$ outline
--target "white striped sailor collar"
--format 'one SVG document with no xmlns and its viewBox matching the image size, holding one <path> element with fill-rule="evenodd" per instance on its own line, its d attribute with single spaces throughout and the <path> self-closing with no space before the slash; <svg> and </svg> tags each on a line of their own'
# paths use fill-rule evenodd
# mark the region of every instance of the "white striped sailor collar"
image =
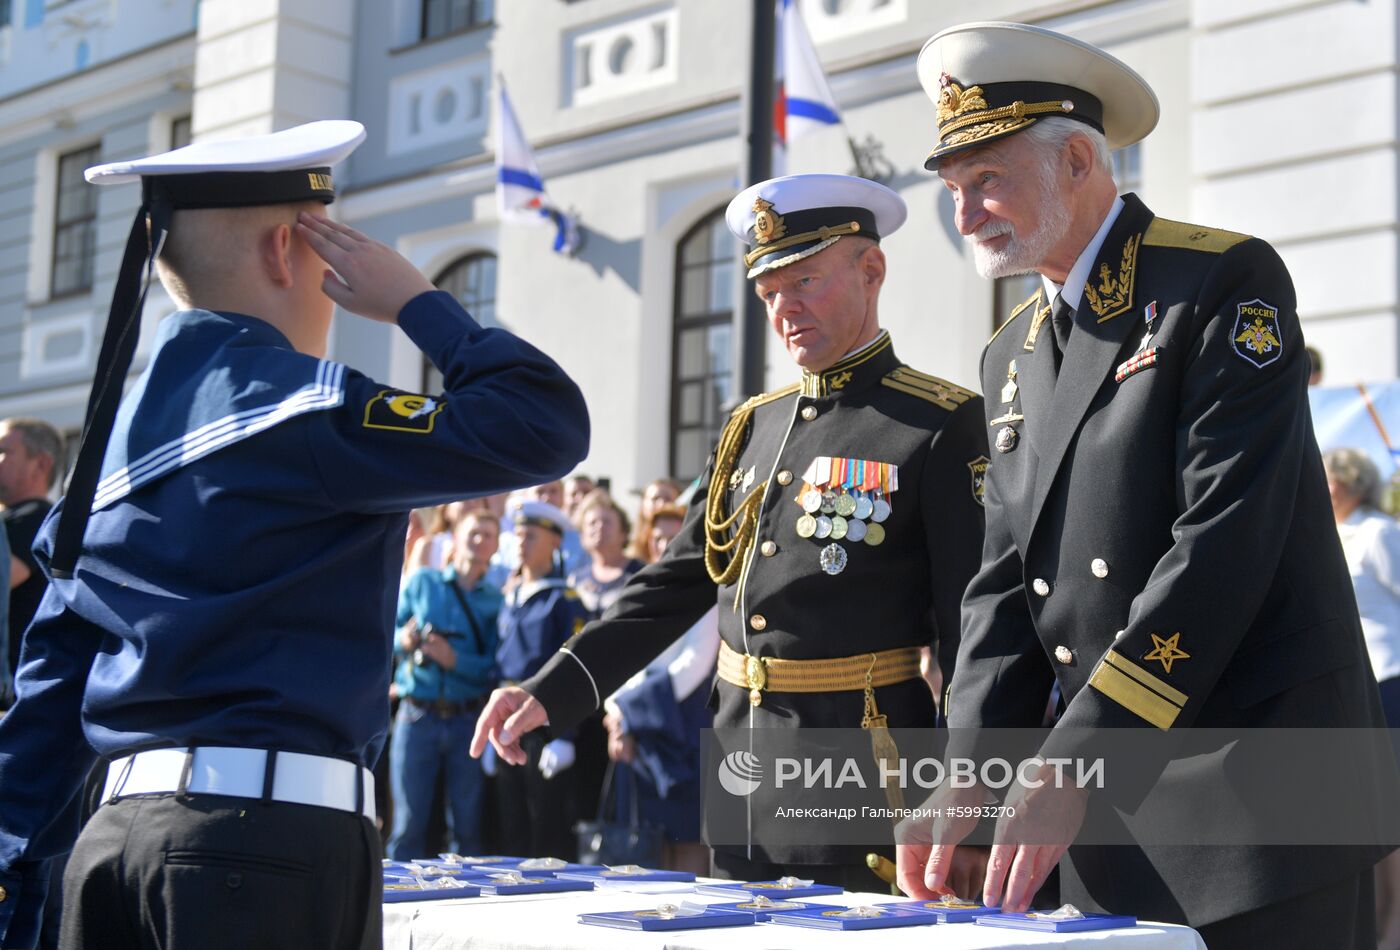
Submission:
<svg viewBox="0 0 1400 950">
<path fill-rule="evenodd" d="M 517 607 L 531 599 L 537 594 L 552 589 L 568 587 L 565 578 L 553 577 L 547 577 L 538 580 L 522 583 L 511 590 L 508 596 L 512 607 Z"/>
<path fill-rule="evenodd" d="M 264 321 L 243 314 L 192 310 L 176 312 L 162 321 L 150 361 L 122 403 L 110 437 L 92 507 L 93 512 L 113 504 L 138 489 L 204 457 L 297 416 L 341 406 L 344 396 L 346 366 L 296 352 L 282 333 Z M 192 373 L 194 366 L 212 371 Z"/>
<path fill-rule="evenodd" d="M 848 353 L 833 365 L 818 373 L 802 370 L 801 396 L 816 398 L 855 391 L 875 383 L 899 363 L 893 352 L 891 339 L 887 330 L 881 330 L 877 336 L 868 343 Z"/>
</svg>

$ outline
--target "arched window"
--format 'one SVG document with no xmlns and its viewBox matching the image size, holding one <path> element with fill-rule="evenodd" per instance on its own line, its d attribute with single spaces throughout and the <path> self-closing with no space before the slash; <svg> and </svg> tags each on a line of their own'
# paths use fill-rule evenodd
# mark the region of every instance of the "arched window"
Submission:
<svg viewBox="0 0 1400 950">
<path fill-rule="evenodd" d="M 497 326 L 495 312 L 496 290 L 496 256 L 487 252 L 473 252 L 454 261 L 441 271 L 433 282 L 441 290 L 452 294 L 481 326 Z M 444 389 L 442 373 L 424 356 L 422 393 L 438 393 Z"/>
<path fill-rule="evenodd" d="M 735 244 L 725 225 L 723 207 L 706 216 L 682 237 L 677 250 L 673 326 L 670 455 L 671 475 L 687 480 L 700 474 L 725 420 L 722 409 L 733 396 L 731 333 L 734 283 L 737 266 Z"/>
</svg>

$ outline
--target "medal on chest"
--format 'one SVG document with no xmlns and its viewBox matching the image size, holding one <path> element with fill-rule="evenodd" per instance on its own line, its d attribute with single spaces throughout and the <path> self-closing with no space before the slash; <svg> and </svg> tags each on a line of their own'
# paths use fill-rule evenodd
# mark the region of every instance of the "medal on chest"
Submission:
<svg viewBox="0 0 1400 950">
<path fill-rule="evenodd" d="M 824 543 L 818 555 L 818 563 L 824 573 L 833 576 L 843 573 L 849 562 L 850 553 L 841 542 L 879 546 L 885 539 L 883 524 L 892 514 L 891 497 L 898 487 L 898 469 L 894 464 L 867 460 L 823 456 L 814 458 L 803 476 L 803 483 L 794 500 L 803 512 L 797 518 L 795 529 L 799 537 Z"/>
</svg>

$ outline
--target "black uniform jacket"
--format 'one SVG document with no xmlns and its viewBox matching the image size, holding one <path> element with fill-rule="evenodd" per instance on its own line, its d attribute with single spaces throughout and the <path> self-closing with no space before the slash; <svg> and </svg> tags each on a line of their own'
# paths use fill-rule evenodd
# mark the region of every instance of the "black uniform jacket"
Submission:
<svg viewBox="0 0 1400 950">
<path fill-rule="evenodd" d="M 898 360 L 886 334 L 819 375 L 805 374 L 802 383 L 752 399 L 737 412 L 752 410 L 752 420 L 727 485 L 731 512 L 752 492 L 765 492 L 747 570 L 733 582 L 716 587 L 705 567 L 705 498 L 716 464 L 713 456 L 684 523 L 663 557 L 631 578 L 614 607 L 565 646 L 536 677 L 521 685 L 545 705 L 553 730 L 570 727 L 681 634 L 718 601 L 720 635 L 737 653 L 789 659 L 825 659 L 908 646 L 935 646 L 947 677 L 956 654 L 961 597 L 977 566 L 983 531 L 982 489 L 987 450 L 981 398 L 953 384 L 913 371 Z M 804 473 L 818 456 L 892 463 L 899 473 L 882 544 L 802 538 L 796 532 Z M 862 690 L 817 694 L 765 693 L 759 707 L 751 706 L 748 689 L 717 681 L 715 727 L 796 728 L 858 728 L 862 720 Z M 935 702 L 927 683 L 918 678 L 875 690 L 878 706 L 891 728 L 935 725 Z M 816 845 L 763 847 L 762 839 L 754 841 L 753 858 L 788 863 L 836 863 L 836 849 Z M 845 550 L 846 567 L 834 576 L 822 570 L 820 552 L 833 542 Z"/>
<path fill-rule="evenodd" d="M 993 458 L 987 484 L 986 540 L 982 564 L 964 600 L 962 641 L 947 711 L 951 727 L 1039 725 L 1047 686 L 1057 680 L 1066 705 L 1051 738 L 1088 727 L 1363 727 L 1381 724 L 1377 695 L 1362 639 L 1353 590 L 1338 539 L 1305 392 L 1309 371 L 1290 278 L 1273 248 L 1256 238 L 1156 218 L 1137 198 L 1129 194 L 1096 259 L 1057 375 L 1049 301 L 1040 293 L 1019 307 L 988 344 L 981 364 Z M 1064 899 L 1153 919 L 1204 924 L 1315 888 L 1369 864 L 1379 852 L 1358 848 L 1122 848 L 1071 848 L 1064 870 Z M 1130 813 L 1147 790 L 1142 787 L 1110 798 Z M 1194 765 L 1205 781 L 1228 782 L 1227 770 Z M 1150 765 L 1171 781 L 1170 758 Z"/>
</svg>

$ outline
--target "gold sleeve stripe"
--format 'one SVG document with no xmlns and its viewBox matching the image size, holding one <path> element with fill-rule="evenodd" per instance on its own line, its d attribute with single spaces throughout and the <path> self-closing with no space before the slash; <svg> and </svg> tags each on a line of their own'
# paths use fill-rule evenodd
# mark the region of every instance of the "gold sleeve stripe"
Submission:
<svg viewBox="0 0 1400 950">
<path fill-rule="evenodd" d="M 1150 247 L 1182 248 L 1217 254 L 1222 253 L 1237 244 L 1250 239 L 1248 235 L 1155 217 L 1144 234 L 1143 244 Z"/>
<path fill-rule="evenodd" d="M 1181 709 L 1146 688 L 1114 666 L 1102 662 L 1096 669 L 1089 681 L 1089 685 L 1146 721 L 1164 731 L 1171 728 Z"/>
<path fill-rule="evenodd" d="M 1184 706 L 1188 700 L 1188 696 L 1152 674 L 1110 649 L 1105 656 L 1105 661 L 1177 705 Z"/>
</svg>

